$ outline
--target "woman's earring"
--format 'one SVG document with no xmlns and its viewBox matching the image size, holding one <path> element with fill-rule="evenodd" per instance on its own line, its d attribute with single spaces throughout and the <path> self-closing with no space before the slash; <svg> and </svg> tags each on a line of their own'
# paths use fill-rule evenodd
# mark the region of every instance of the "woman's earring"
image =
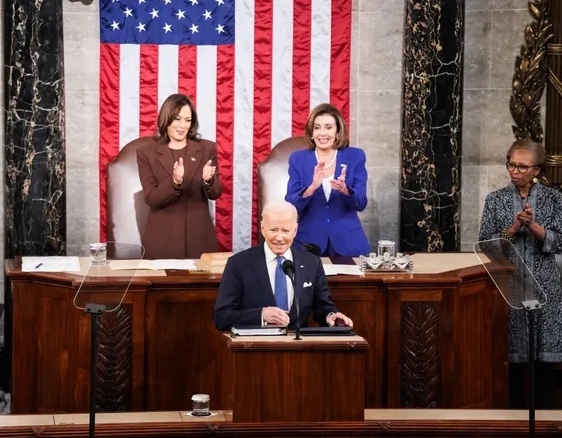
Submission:
<svg viewBox="0 0 562 438">
<path fill-rule="evenodd" d="M 534 177 L 532 181 L 534 182 L 532 183 L 537 183 L 538 181 L 537 177 Z"/>
</svg>

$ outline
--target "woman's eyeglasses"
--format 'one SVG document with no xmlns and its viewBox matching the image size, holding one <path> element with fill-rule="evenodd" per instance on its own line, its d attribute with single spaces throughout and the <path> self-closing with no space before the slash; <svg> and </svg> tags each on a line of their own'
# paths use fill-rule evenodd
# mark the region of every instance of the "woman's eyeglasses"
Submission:
<svg viewBox="0 0 562 438">
<path fill-rule="evenodd" d="M 537 167 L 536 165 L 532 165 L 516 164 L 509 162 L 506 163 L 506 169 L 507 167 L 508 171 L 512 172 L 516 170 L 520 173 L 526 173 L 529 169 L 533 167 Z"/>
</svg>

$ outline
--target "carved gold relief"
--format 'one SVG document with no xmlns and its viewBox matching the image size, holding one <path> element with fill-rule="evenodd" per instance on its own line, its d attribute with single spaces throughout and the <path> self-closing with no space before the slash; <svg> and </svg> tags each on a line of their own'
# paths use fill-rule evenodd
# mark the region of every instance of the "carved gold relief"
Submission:
<svg viewBox="0 0 562 438">
<path fill-rule="evenodd" d="M 526 137 L 542 144 L 544 137 L 540 116 L 540 101 L 545 87 L 548 70 L 546 60 L 547 45 L 553 37 L 552 25 L 548 19 L 548 0 L 529 1 L 529 11 L 535 21 L 527 25 L 525 29 L 525 44 L 521 46 L 520 53 L 516 58 L 512 87 L 512 94 L 510 100 L 510 110 L 515 123 L 512 127 L 516 138 L 521 139 Z"/>
</svg>

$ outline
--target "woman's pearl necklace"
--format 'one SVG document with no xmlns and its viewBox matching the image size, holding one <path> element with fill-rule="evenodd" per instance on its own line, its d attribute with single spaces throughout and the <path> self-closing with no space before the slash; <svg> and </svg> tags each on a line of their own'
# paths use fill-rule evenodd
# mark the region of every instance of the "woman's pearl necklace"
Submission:
<svg viewBox="0 0 562 438">
<path fill-rule="evenodd" d="M 338 151 L 337 149 L 336 149 L 332 159 L 329 164 L 325 164 L 324 169 L 328 169 L 329 168 L 335 163 Z M 317 149 L 315 147 L 314 151 L 317 162 L 317 163 L 320 162 L 318 155 Z"/>
</svg>

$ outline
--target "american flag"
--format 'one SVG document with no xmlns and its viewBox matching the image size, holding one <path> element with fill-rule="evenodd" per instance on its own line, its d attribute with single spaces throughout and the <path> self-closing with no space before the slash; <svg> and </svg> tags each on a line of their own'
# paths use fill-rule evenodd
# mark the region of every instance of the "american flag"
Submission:
<svg viewBox="0 0 562 438">
<path fill-rule="evenodd" d="M 351 0 L 100 0 L 100 216 L 101 238 L 106 238 L 106 166 L 129 141 L 155 132 L 158 109 L 168 95 L 182 92 L 193 98 L 200 120 L 201 137 L 217 142 L 220 177 L 226 189 L 214 206 L 216 232 L 222 249 L 238 251 L 256 243 L 258 230 L 256 175 L 257 163 L 263 161 L 277 142 L 293 135 L 302 135 L 309 110 L 320 102 L 330 102 L 340 108 L 347 120 L 349 115 L 349 91 L 351 44 Z"/>
</svg>

